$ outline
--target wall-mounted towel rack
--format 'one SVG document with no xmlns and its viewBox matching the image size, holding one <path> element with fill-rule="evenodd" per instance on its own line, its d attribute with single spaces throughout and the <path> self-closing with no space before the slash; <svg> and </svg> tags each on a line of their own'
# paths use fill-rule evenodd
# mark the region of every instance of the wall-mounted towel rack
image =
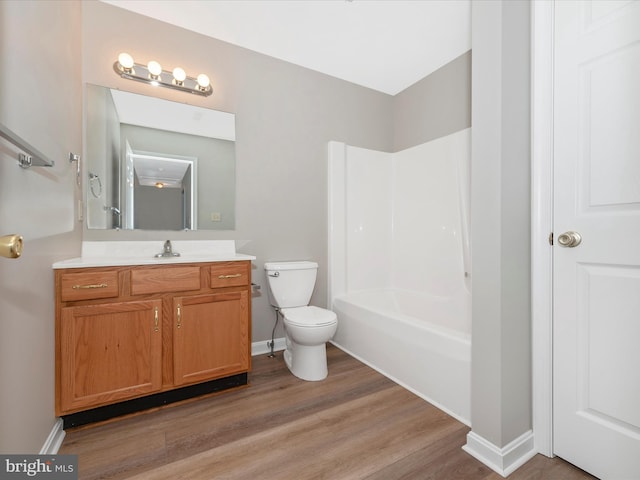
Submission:
<svg viewBox="0 0 640 480">
<path fill-rule="evenodd" d="M 49 160 L 46 156 L 33 147 L 5 126 L 0 123 L 0 135 L 9 141 L 23 151 L 18 154 L 18 164 L 23 168 L 27 168 L 34 166 L 52 167 L 55 163 L 53 160 Z"/>
</svg>

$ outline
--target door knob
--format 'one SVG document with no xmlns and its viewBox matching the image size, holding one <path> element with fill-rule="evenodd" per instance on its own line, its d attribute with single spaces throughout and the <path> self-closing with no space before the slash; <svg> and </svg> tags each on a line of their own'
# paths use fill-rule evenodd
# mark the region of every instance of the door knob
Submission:
<svg viewBox="0 0 640 480">
<path fill-rule="evenodd" d="M 23 240 L 22 236 L 15 234 L 7 235 L 0 237 L 0 257 L 13 258 L 17 258 L 21 256 L 23 245 Z"/>
<path fill-rule="evenodd" d="M 565 232 L 558 236 L 558 242 L 560 246 L 565 247 L 572 248 L 578 246 L 581 242 L 582 239 L 580 234 L 576 232 L 572 231 L 567 231 L 569 232 Z"/>
</svg>

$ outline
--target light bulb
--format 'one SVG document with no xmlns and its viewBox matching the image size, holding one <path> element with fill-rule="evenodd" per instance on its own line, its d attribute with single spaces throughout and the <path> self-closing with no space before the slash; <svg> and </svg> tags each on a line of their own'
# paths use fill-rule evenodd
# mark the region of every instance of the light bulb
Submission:
<svg viewBox="0 0 640 480">
<path fill-rule="evenodd" d="M 134 64 L 133 58 L 129 54 L 125 53 L 120 53 L 118 57 L 118 62 L 120 66 L 124 71 L 128 73 L 132 72 L 132 71 Z"/>
<path fill-rule="evenodd" d="M 197 77 L 197 82 L 201 90 L 205 89 L 210 85 L 210 81 L 208 76 L 204 74 L 199 74 Z"/>
<path fill-rule="evenodd" d="M 173 76 L 176 84 L 182 84 L 186 78 L 186 74 L 184 70 L 180 67 L 176 67 L 173 71 Z"/>
<path fill-rule="evenodd" d="M 160 64 L 158 62 L 154 61 L 150 61 L 147 66 L 149 72 L 151 76 L 157 78 L 162 72 L 162 68 Z"/>
<path fill-rule="evenodd" d="M 133 67 L 134 63 L 133 59 L 130 54 L 124 53 L 120 53 L 118 57 L 118 61 L 121 66 L 127 69 L 129 69 Z"/>
</svg>

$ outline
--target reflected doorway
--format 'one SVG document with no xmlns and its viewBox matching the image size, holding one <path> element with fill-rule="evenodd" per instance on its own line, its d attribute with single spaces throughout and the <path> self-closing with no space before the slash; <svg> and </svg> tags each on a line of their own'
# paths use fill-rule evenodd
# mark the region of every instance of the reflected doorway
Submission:
<svg viewBox="0 0 640 480">
<path fill-rule="evenodd" d="M 147 152 L 134 151 L 127 144 L 126 155 L 125 182 L 123 224 L 123 228 L 153 230 L 197 230 L 196 194 L 197 157 L 184 157 Z"/>
</svg>

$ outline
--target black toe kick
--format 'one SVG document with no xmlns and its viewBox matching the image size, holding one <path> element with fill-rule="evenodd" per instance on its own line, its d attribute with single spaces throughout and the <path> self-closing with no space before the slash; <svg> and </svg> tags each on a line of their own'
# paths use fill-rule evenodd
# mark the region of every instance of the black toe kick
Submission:
<svg viewBox="0 0 640 480">
<path fill-rule="evenodd" d="M 136 412 L 173 403 L 206 394 L 213 393 L 239 386 L 248 385 L 248 373 L 243 373 L 203 383 L 193 385 L 151 395 L 72 414 L 61 417 L 63 421 L 63 428 L 66 429 L 101 421 Z"/>
</svg>

